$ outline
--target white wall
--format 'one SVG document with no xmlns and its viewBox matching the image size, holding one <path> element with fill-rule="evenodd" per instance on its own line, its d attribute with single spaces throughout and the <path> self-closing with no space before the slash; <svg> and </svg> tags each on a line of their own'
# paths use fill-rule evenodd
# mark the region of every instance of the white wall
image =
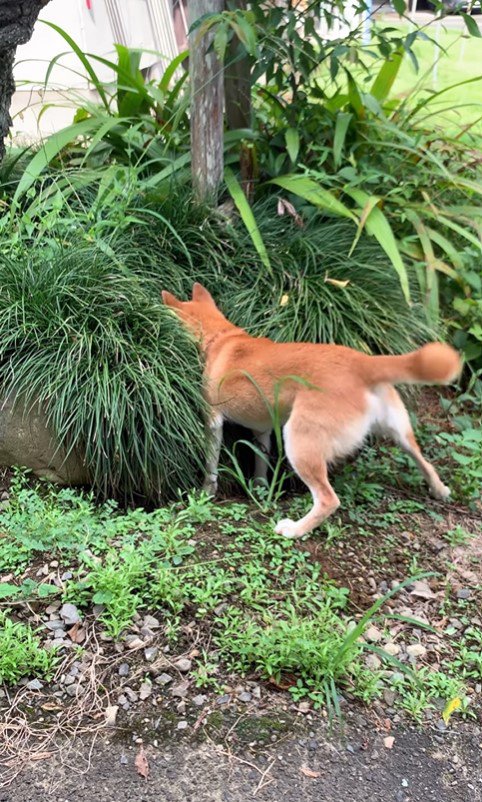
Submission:
<svg viewBox="0 0 482 802">
<path fill-rule="evenodd" d="M 60 34 L 41 21 L 48 20 L 67 32 L 83 52 L 92 53 L 115 62 L 114 41 L 130 46 L 161 52 L 169 62 L 177 52 L 172 24 L 171 0 L 89 0 L 51 0 L 42 11 L 30 41 L 17 49 L 14 73 L 17 89 L 13 99 L 11 112 L 14 122 L 12 133 L 17 142 L 29 142 L 45 137 L 72 121 L 72 93 L 92 99 L 96 99 L 85 70 L 77 56 L 70 52 L 71 48 Z M 112 79 L 112 73 L 108 67 L 94 60 L 93 67 L 100 80 L 106 83 Z M 159 57 L 153 53 L 143 55 L 142 67 L 151 66 L 159 61 Z M 52 58 L 64 53 L 50 73 L 47 88 L 45 84 L 46 73 Z M 47 103 L 49 107 L 38 122 L 39 112 Z"/>
</svg>

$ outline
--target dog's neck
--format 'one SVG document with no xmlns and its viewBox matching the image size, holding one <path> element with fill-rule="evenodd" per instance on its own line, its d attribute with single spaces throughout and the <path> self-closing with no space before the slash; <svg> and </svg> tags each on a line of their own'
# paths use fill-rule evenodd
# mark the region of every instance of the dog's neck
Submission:
<svg viewBox="0 0 482 802">
<path fill-rule="evenodd" d="M 199 321 L 200 326 L 199 339 L 199 345 L 204 354 L 211 350 L 221 339 L 235 335 L 247 334 L 245 331 L 227 320 L 217 309 L 215 313 Z"/>
</svg>

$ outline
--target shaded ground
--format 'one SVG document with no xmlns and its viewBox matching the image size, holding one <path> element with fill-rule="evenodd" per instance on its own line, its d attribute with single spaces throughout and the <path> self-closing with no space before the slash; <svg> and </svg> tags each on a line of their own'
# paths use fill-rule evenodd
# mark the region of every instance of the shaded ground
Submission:
<svg viewBox="0 0 482 802">
<path fill-rule="evenodd" d="M 275 743 L 255 754 L 245 746 L 232 751 L 232 744 L 205 739 L 203 743 L 194 743 L 182 736 L 158 749 L 146 743 L 145 752 L 150 774 L 146 780 L 138 775 L 134 762 L 140 747 L 118 736 L 111 743 L 98 739 L 89 755 L 90 745 L 68 755 L 63 765 L 57 760 L 40 762 L 19 777 L 13 786 L 0 792 L 0 802 L 33 802 L 47 796 L 51 802 L 127 802 L 132 799 L 138 802 L 243 802 L 254 798 L 274 802 L 294 802 L 298 799 L 316 802 L 442 802 L 479 802 L 482 798 L 482 734 L 479 727 L 462 728 L 455 732 L 418 731 L 407 729 L 393 729 L 394 742 L 391 750 L 386 748 L 383 733 L 378 732 L 360 716 L 347 725 L 344 742 L 337 739 L 327 740 L 327 725 L 319 722 L 295 722 L 296 732 L 288 731 Z M 88 773 L 78 775 L 90 766 Z"/>
</svg>

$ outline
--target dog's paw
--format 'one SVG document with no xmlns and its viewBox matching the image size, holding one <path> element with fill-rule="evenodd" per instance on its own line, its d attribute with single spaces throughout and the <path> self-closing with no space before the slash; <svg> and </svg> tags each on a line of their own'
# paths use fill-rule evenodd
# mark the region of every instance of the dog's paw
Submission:
<svg viewBox="0 0 482 802">
<path fill-rule="evenodd" d="M 435 487 L 430 488 L 430 493 L 436 500 L 444 501 L 448 500 L 451 494 L 451 491 L 449 487 L 441 483 Z"/>
<path fill-rule="evenodd" d="M 287 538 L 291 539 L 295 539 L 302 536 L 303 533 L 298 531 L 298 524 L 294 521 L 290 519 L 284 519 L 279 521 L 275 528 L 275 532 Z"/>
</svg>

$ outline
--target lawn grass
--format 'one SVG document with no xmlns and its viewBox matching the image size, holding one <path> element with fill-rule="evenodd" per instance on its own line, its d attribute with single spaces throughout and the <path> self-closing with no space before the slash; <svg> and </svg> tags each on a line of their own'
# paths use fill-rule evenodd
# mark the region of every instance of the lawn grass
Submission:
<svg viewBox="0 0 482 802">
<path fill-rule="evenodd" d="M 482 134 L 482 49 L 481 40 L 468 35 L 463 28 L 453 29 L 443 19 L 431 24 L 425 31 L 432 41 L 420 40 L 413 47 L 418 63 L 418 70 L 410 58 L 406 56 L 392 90 L 393 95 L 400 98 L 411 97 L 412 106 L 415 92 L 419 95 L 419 99 L 465 81 L 474 81 L 447 91 L 440 98 L 436 98 L 420 113 L 420 120 L 430 113 L 434 115 L 426 118 L 426 125 L 431 126 L 443 126 L 448 135 L 459 133 L 460 127 L 478 121 L 471 131 Z M 408 26 L 400 26 L 401 30 L 408 33 Z"/>
</svg>

